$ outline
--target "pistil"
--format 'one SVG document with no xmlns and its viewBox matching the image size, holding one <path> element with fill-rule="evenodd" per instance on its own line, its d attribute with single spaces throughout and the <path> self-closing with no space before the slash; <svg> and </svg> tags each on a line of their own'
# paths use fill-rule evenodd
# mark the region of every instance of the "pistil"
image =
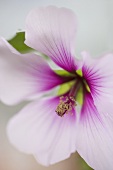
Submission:
<svg viewBox="0 0 113 170">
<path fill-rule="evenodd" d="M 65 115 L 63 114 L 69 114 L 67 113 L 71 112 L 72 109 L 77 105 L 75 99 L 74 100 L 73 96 L 65 96 L 67 97 L 62 96 L 61 98 L 60 96 L 60 101 L 55 111 L 57 114 L 57 115 L 62 117 L 63 116 Z"/>
</svg>

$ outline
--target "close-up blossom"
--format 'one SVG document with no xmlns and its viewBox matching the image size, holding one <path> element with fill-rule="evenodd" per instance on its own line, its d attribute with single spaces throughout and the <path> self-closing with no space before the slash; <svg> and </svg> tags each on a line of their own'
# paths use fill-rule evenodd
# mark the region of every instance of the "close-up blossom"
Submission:
<svg viewBox="0 0 113 170">
<path fill-rule="evenodd" d="M 75 51 L 76 44 L 75 42 L 78 22 L 77 21 L 76 16 L 71 10 L 64 8 L 59 8 L 52 6 L 33 9 L 28 15 L 26 20 L 25 37 L 25 44 L 41 54 L 37 54 L 30 53 L 28 54 L 22 54 L 17 51 L 3 38 L 0 39 L 0 77 L 1 81 L 0 88 L 0 100 L 9 105 L 13 105 L 26 100 L 31 101 L 20 111 L 11 118 L 7 127 L 7 132 L 10 142 L 19 150 L 28 154 L 33 154 L 37 161 L 43 165 L 47 166 L 58 162 L 68 158 L 73 153 L 77 151 L 90 167 L 96 170 L 113 170 L 113 165 L 112 161 L 113 155 L 113 88 L 113 53 L 104 54 L 98 58 L 94 58 L 86 51 L 82 51 L 80 60 L 76 58 Z M 48 60 L 39 55 L 44 54 L 57 65 L 60 70 L 53 70 L 47 61 Z M 56 93 L 52 94 L 53 90 Z M 65 88 L 62 91 L 61 88 Z"/>
</svg>

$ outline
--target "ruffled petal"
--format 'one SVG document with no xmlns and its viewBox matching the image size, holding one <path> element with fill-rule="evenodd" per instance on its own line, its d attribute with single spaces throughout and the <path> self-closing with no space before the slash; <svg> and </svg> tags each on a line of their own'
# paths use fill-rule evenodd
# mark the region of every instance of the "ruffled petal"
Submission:
<svg viewBox="0 0 113 170">
<path fill-rule="evenodd" d="M 86 52 L 83 53 L 84 60 L 83 67 L 82 69 L 84 77 L 86 80 L 90 88 L 92 96 L 94 100 L 95 104 L 104 99 L 106 99 L 108 101 L 113 101 L 113 54 L 111 53 L 107 54 L 102 57 L 98 59 L 92 59 L 88 53 Z"/>
<path fill-rule="evenodd" d="M 56 86 L 57 85 L 61 84 L 63 80 L 51 70 L 47 63 L 39 56 L 33 54 L 29 54 L 25 55 L 26 54 L 21 54 L 14 49 L 9 43 L 2 38 L 0 40 L 0 98 L 4 103 L 9 104 L 14 104 L 26 99 L 35 95 L 35 96 L 42 95 L 42 92 L 47 91 Z"/>
<path fill-rule="evenodd" d="M 97 108 L 95 106 L 92 98 L 90 93 L 87 93 L 85 97 L 84 104 L 81 111 L 80 119 L 78 124 L 77 148 L 77 150 L 79 153 L 83 158 L 90 166 L 96 170 L 105 170 L 107 169 L 112 170 L 113 168 L 113 146 L 112 148 L 113 144 L 113 119 L 111 124 L 111 119 L 101 112 L 98 112 Z M 109 112 L 113 112 L 112 108 Z"/>
<path fill-rule="evenodd" d="M 13 145 L 21 151 L 25 152 L 26 153 L 33 154 L 36 158 L 41 164 L 46 165 L 52 164 L 65 159 L 69 157 L 71 153 L 75 151 L 76 149 L 75 145 L 76 139 L 76 118 L 75 111 L 72 116 L 71 114 L 67 114 L 63 117 L 59 117 L 56 113 L 55 111 L 57 106 L 59 102 L 59 98 L 55 98 L 46 98 L 29 104 L 22 110 L 10 120 L 7 129 L 8 135 L 10 140 Z"/>
<path fill-rule="evenodd" d="M 74 56 L 75 46 L 75 42 L 74 44 L 76 34 L 77 24 L 76 18 L 74 14 L 71 10 L 64 8 L 59 8 L 52 6 L 51 6 L 44 8 L 40 8 L 32 10 L 29 14 L 26 21 L 26 39 L 25 43 L 29 46 L 45 54 L 51 58 L 57 65 L 68 71 L 75 71 L 76 68 L 77 70 L 77 65 L 76 65 Z"/>
</svg>

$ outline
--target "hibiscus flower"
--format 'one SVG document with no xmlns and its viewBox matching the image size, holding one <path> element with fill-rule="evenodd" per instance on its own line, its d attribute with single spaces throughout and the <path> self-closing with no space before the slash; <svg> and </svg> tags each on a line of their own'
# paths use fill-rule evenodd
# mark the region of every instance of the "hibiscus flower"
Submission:
<svg viewBox="0 0 113 170">
<path fill-rule="evenodd" d="M 44 59 L 39 56 L 32 54 L 28 54 L 24 55 L 17 52 L 3 39 L 0 40 L 0 77 L 1 81 L 0 90 L 0 94 L 1 100 L 8 104 L 13 104 L 28 99 L 33 99 L 35 96 L 35 100 L 26 106 L 10 120 L 7 129 L 9 138 L 12 144 L 21 151 L 34 155 L 37 161 L 44 165 L 50 165 L 65 159 L 69 157 L 71 153 L 77 151 L 86 162 L 94 169 L 99 170 L 113 169 L 112 159 L 113 157 L 113 113 L 112 115 L 113 107 L 113 53 L 106 54 L 97 59 L 93 59 L 88 52 L 82 52 L 82 61 L 78 61 L 74 55 L 75 44 L 74 42 L 76 33 L 77 23 L 75 15 L 71 10 L 63 8 L 57 8 L 52 6 L 45 8 L 41 8 L 31 11 L 26 20 L 26 39 L 25 43 L 36 50 L 47 55 L 56 64 L 69 73 L 68 75 L 60 75 L 51 69 Z M 54 96 L 44 95 L 57 86 L 62 84 L 66 84 L 70 87 L 61 94 Z"/>
</svg>

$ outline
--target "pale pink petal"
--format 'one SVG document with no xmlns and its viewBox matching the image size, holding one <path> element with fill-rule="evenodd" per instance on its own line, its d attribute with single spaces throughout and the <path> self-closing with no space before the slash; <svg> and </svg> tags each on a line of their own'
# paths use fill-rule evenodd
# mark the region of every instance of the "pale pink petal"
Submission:
<svg viewBox="0 0 113 170">
<path fill-rule="evenodd" d="M 42 8 L 38 8 L 31 11 L 28 16 L 26 22 L 26 39 L 25 43 L 29 46 L 45 54 L 51 58 L 55 63 L 64 69 L 68 71 L 75 71 L 76 68 L 77 70 L 77 65 L 76 65 L 74 56 L 75 46 L 75 41 L 77 25 L 76 17 L 74 13 L 70 10 L 65 8 L 59 8 L 52 6 L 48 6 L 50 7 Z"/>
<path fill-rule="evenodd" d="M 26 54 L 21 54 L 14 49 L 10 44 L 2 38 L 0 40 L 0 99 L 7 104 L 14 104 L 21 101 L 31 97 L 35 95 L 39 96 L 42 95 L 42 92 L 49 90 L 59 84 L 62 83 L 63 80 L 53 72 L 45 61 L 39 56 L 33 54 L 29 54 L 25 55 Z"/>
<path fill-rule="evenodd" d="M 113 101 L 113 53 L 111 53 L 107 54 L 100 58 L 94 59 L 93 60 L 87 52 L 84 52 L 83 54 L 84 60 L 83 67 L 82 69 L 84 77 L 86 80 L 90 88 L 91 92 L 93 98 L 95 103 L 97 103 L 102 100 L 103 100 L 103 98 L 107 100 L 108 101 Z"/>
<path fill-rule="evenodd" d="M 75 148 L 76 136 L 76 117 L 74 112 L 72 116 L 71 114 L 67 114 L 63 117 L 59 117 L 56 113 L 55 111 L 57 106 L 59 102 L 59 98 L 55 98 L 48 98 L 28 104 L 28 105 L 10 120 L 7 129 L 8 135 L 10 140 L 13 145 L 21 151 L 31 154 L 35 155 L 36 158 L 41 164 L 46 165 L 52 164 L 65 159 L 69 157 L 71 153 L 75 151 L 76 147 Z"/>
<path fill-rule="evenodd" d="M 111 127 L 111 122 L 110 118 L 98 111 L 94 104 L 93 100 L 90 93 L 87 93 L 85 97 L 83 108 L 82 107 L 79 123 L 78 123 L 77 150 L 78 152 L 83 158 L 93 169 L 98 170 L 108 170 L 106 169 L 112 170 L 113 168 L 113 132 L 113 125 Z M 112 108 L 110 111 L 113 112 Z M 112 123 L 113 124 L 113 120 Z"/>
</svg>

